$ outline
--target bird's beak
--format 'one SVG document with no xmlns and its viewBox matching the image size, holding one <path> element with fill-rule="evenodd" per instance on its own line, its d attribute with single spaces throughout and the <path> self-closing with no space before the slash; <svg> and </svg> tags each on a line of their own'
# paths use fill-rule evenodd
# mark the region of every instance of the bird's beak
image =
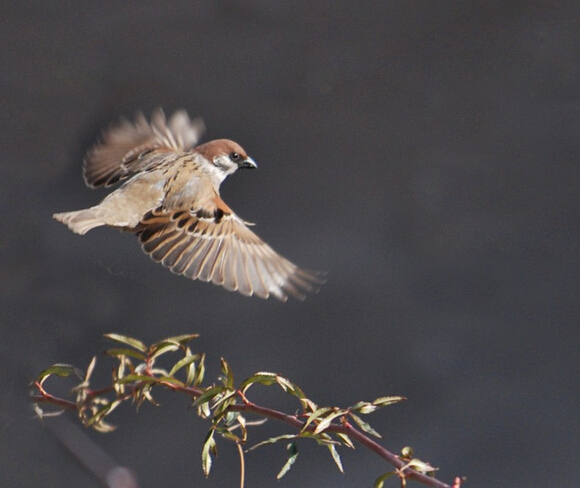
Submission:
<svg viewBox="0 0 580 488">
<path fill-rule="evenodd" d="M 247 157 L 247 158 L 241 161 L 238 166 L 239 169 L 245 168 L 248 169 L 257 169 L 257 165 L 253 159 L 249 157 Z"/>
</svg>

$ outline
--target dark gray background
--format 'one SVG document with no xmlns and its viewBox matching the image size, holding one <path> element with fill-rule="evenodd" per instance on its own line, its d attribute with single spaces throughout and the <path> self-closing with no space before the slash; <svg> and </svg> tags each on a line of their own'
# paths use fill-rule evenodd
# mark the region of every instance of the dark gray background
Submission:
<svg viewBox="0 0 580 488">
<path fill-rule="evenodd" d="M 439 467 L 442 480 L 467 475 L 469 486 L 574 486 L 578 480 L 579 428 L 578 294 L 579 290 L 580 18 L 577 2 L 512 1 L 316 2 L 258 0 L 219 2 L 3 2 L 0 36 L 0 201 L 3 210 L 1 248 L 0 485 L 8 487 L 100 486 L 34 417 L 27 401 L 26 382 L 54 361 L 84 366 L 107 346 L 101 334 L 113 331 L 151 341 L 188 331 L 202 334 L 194 347 L 208 354 L 210 374 L 215 376 L 220 355 L 229 360 L 239 380 L 259 370 L 277 371 L 297 382 L 316 402 L 343 406 L 382 395 L 404 394 L 410 401 L 375 414 L 368 419 L 385 437 L 382 444 L 394 451 L 411 444 L 417 455 Z M 80 173 L 83 154 L 110 123 L 159 106 L 203 116 L 208 128 L 205 140 L 226 137 L 240 142 L 260 166 L 259 171 L 238 173 L 222 186 L 222 197 L 245 219 L 258 223 L 257 232 L 280 252 L 304 267 L 329 271 L 327 284 L 317 296 L 284 304 L 239 296 L 210 285 L 176 277 L 141 253 L 134 237 L 101 228 L 80 238 L 52 220 L 51 213 L 93 206 L 107 193 L 86 189 Z M 224 442 L 210 480 L 203 481 L 199 455 L 207 426 L 188 411 L 186 399 L 162 394 L 163 408 L 122 409 L 111 419 L 121 426 L 113 435 L 89 434 L 115 460 L 136 470 L 142 486 L 237 486 L 238 464 L 234 447 Z M 248 486 L 367 486 L 388 467 L 365 450 L 342 451 L 346 474 L 337 473 L 326 450 L 302 441 L 297 465 L 279 484 L 274 477 L 286 458 L 282 444 L 248 454 Z M 284 396 L 256 393 L 260 401 L 293 410 Z M 272 423 L 253 432 L 254 441 L 287 429 Z"/>
</svg>

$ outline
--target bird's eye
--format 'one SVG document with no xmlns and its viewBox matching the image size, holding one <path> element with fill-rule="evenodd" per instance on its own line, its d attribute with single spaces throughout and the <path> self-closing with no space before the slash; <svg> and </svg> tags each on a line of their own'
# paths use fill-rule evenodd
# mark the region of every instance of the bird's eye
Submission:
<svg viewBox="0 0 580 488">
<path fill-rule="evenodd" d="M 240 159 L 240 155 L 236 152 L 232 152 L 230 155 L 231 160 L 235 162 L 236 162 Z"/>
</svg>

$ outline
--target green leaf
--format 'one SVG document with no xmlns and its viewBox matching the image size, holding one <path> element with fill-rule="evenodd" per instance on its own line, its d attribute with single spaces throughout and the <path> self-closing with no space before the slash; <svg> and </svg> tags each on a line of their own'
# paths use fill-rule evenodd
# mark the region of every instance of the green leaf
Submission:
<svg viewBox="0 0 580 488">
<path fill-rule="evenodd" d="M 362 414 L 368 414 L 374 412 L 378 407 L 368 402 L 359 402 L 350 409 L 356 411 Z"/>
<path fill-rule="evenodd" d="M 355 449 L 355 447 L 348 435 L 339 432 L 335 434 L 337 435 L 337 437 L 341 440 L 343 444 L 352 449 Z"/>
<path fill-rule="evenodd" d="M 291 383 L 292 388 L 290 388 L 288 392 L 301 400 L 307 400 L 307 399 L 302 389 L 297 385 L 293 383 Z"/>
<path fill-rule="evenodd" d="M 113 357 L 124 356 L 132 357 L 146 362 L 147 357 L 140 352 L 132 349 L 120 348 L 113 348 L 105 351 L 105 354 Z"/>
<path fill-rule="evenodd" d="M 318 444 L 326 446 L 331 444 L 336 445 L 340 445 L 339 441 L 335 440 L 328 434 L 324 432 L 317 434 L 312 433 L 314 432 L 305 432 L 300 434 L 300 437 L 305 438 L 311 438 L 315 440 Z"/>
<path fill-rule="evenodd" d="M 406 400 L 406 398 L 401 396 L 391 396 L 387 397 L 381 397 L 376 399 L 372 402 L 364 402 L 362 401 L 357 403 L 350 408 L 351 411 L 355 411 L 361 414 L 368 414 L 374 412 L 378 408 L 386 406 Z"/>
<path fill-rule="evenodd" d="M 350 410 L 357 411 L 361 408 L 366 405 L 369 405 L 369 402 L 360 401 L 351 407 L 350 406 Z"/>
<path fill-rule="evenodd" d="M 255 374 L 243 381 L 240 387 L 244 392 L 253 384 L 257 383 L 269 386 L 277 382 L 277 375 L 273 373 L 264 372 L 260 372 Z"/>
<path fill-rule="evenodd" d="M 409 468 L 413 469 L 424 474 L 428 474 L 438 470 L 438 468 L 433 467 L 428 463 L 416 458 L 414 458 L 406 464 L 402 469 L 403 470 Z"/>
<path fill-rule="evenodd" d="M 141 390 L 142 394 L 145 399 L 151 403 L 156 406 L 160 406 L 160 404 L 155 401 L 151 394 L 151 385 L 147 385 L 146 387 Z"/>
<path fill-rule="evenodd" d="M 220 426 L 216 426 L 215 429 L 221 436 L 227 439 L 238 443 L 242 443 L 243 439 L 233 433 L 231 429 L 226 427 Z"/>
<path fill-rule="evenodd" d="M 198 406 L 204 403 L 210 402 L 214 397 L 226 390 L 226 387 L 222 386 L 209 387 L 210 388 L 206 390 L 193 402 L 192 407 Z"/>
<path fill-rule="evenodd" d="M 305 412 L 309 411 L 313 412 L 317 410 L 318 408 L 317 404 L 307 398 L 300 398 L 300 401 L 303 408 Z"/>
<path fill-rule="evenodd" d="M 158 383 L 158 379 L 149 376 L 136 374 L 130 374 L 116 380 L 116 383 L 123 384 L 134 383 L 139 382 L 154 383 Z"/>
<path fill-rule="evenodd" d="M 390 396 L 386 397 L 382 397 L 375 399 L 372 403 L 378 407 L 382 407 L 401 402 L 407 400 L 407 398 L 402 396 Z"/>
<path fill-rule="evenodd" d="M 180 345 L 176 343 L 166 342 L 168 341 L 164 341 L 154 345 L 150 348 L 151 359 L 154 359 L 168 352 L 173 352 L 179 349 Z"/>
<path fill-rule="evenodd" d="M 75 387 L 74 387 L 72 391 L 79 392 L 84 389 L 88 388 L 90 384 L 90 377 L 91 377 L 95 367 L 97 358 L 94 356 L 91 361 L 89 365 L 85 374 L 84 379 L 80 384 Z"/>
<path fill-rule="evenodd" d="M 289 453 L 289 458 L 276 477 L 279 481 L 290 469 L 297 459 L 298 453 L 295 441 L 288 444 L 287 449 Z"/>
<path fill-rule="evenodd" d="M 276 380 L 277 382 L 285 392 L 291 391 L 292 392 L 296 390 L 296 388 L 294 384 L 287 379 L 279 375 L 276 375 Z"/>
<path fill-rule="evenodd" d="M 316 410 L 310 415 L 308 417 L 301 431 L 302 432 L 306 431 L 307 427 L 315 420 L 322 416 L 328 412 L 333 410 L 332 407 L 323 407 Z"/>
<path fill-rule="evenodd" d="M 314 434 L 318 434 L 322 432 L 329 427 L 333 420 L 339 417 L 344 416 L 348 412 L 341 410 L 338 411 L 333 413 L 325 417 L 316 427 L 314 431 Z"/>
<path fill-rule="evenodd" d="M 197 354 L 194 355 L 186 356 L 176 363 L 170 371 L 168 376 L 173 376 L 182 368 L 186 366 L 188 366 L 193 362 L 199 359 L 200 356 Z"/>
<path fill-rule="evenodd" d="M 180 387 L 184 387 L 185 385 L 183 382 L 177 379 L 170 376 L 162 376 L 158 378 L 158 382 L 163 382 L 172 384 Z"/>
<path fill-rule="evenodd" d="M 230 426 L 237 420 L 241 427 L 245 429 L 245 421 L 243 417 L 239 412 L 231 411 L 226 414 L 226 415 L 224 419 L 225 424 L 229 426 Z"/>
<path fill-rule="evenodd" d="M 231 388 L 234 386 L 234 382 L 233 373 L 228 363 L 222 358 L 221 359 L 221 370 L 224 377 L 224 385 L 229 388 Z"/>
<path fill-rule="evenodd" d="M 205 372 L 205 364 L 204 360 L 205 358 L 205 354 L 201 354 L 201 356 L 197 370 L 197 371 L 190 372 L 188 375 L 188 383 L 189 385 L 189 381 L 190 375 L 193 375 L 194 380 L 193 381 L 194 386 L 199 386 L 202 382 L 204 378 Z"/>
<path fill-rule="evenodd" d="M 205 402 L 198 406 L 198 415 L 203 418 L 210 418 L 211 416 L 211 412 L 210 407 L 208 402 Z M 192 408 L 194 404 L 192 404 L 190 408 Z"/>
<path fill-rule="evenodd" d="M 100 421 L 92 425 L 92 428 L 96 431 L 102 433 L 109 433 L 115 431 L 117 427 L 101 419 Z"/>
<path fill-rule="evenodd" d="M 216 400 L 212 408 L 214 409 L 214 417 L 222 416 L 229 406 L 235 403 L 236 390 L 228 390 L 222 397 Z"/>
<path fill-rule="evenodd" d="M 338 468 L 341 473 L 345 473 L 344 472 L 340 457 L 338 453 L 334 444 L 328 444 L 327 446 L 332 456 L 334 461 Z"/>
<path fill-rule="evenodd" d="M 359 413 L 364 414 L 369 414 L 375 411 L 378 407 L 374 405 L 370 404 L 364 406 L 359 409 Z"/>
<path fill-rule="evenodd" d="M 79 379 L 83 380 L 85 376 L 82 371 L 75 367 L 71 365 L 65 364 L 54 364 L 41 372 L 37 377 L 37 381 L 42 385 L 47 378 L 52 375 L 57 375 L 63 377 L 67 377 L 72 374 L 76 375 Z"/>
<path fill-rule="evenodd" d="M 273 444 L 283 440 L 295 439 L 297 436 L 294 434 L 285 434 L 279 436 L 270 438 L 259 443 L 255 445 L 248 449 L 247 448 L 247 452 L 254 451 L 252 450 L 258 449 L 257 448 L 267 444 Z"/>
<path fill-rule="evenodd" d="M 97 360 L 96 356 L 94 356 L 91 361 L 91 362 L 88 367 L 85 376 L 84 382 L 88 385 L 96 364 L 96 360 Z"/>
<path fill-rule="evenodd" d="M 362 420 L 361 418 L 354 414 L 355 413 L 350 412 L 349 414 L 361 429 L 366 432 L 376 437 L 381 438 L 382 436 L 376 431 L 367 423 Z"/>
<path fill-rule="evenodd" d="M 375 481 L 373 485 L 373 488 L 383 488 L 384 486 L 384 481 L 388 478 L 397 473 L 394 471 L 390 472 L 388 472 L 378 477 Z"/>
<path fill-rule="evenodd" d="M 184 345 L 194 339 L 199 337 L 199 334 L 184 334 L 182 335 L 174 336 L 163 340 L 162 342 L 168 342 L 179 343 L 180 345 Z"/>
<path fill-rule="evenodd" d="M 147 349 L 146 345 L 142 342 L 136 339 L 126 336 L 113 333 L 103 335 L 107 338 L 114 341 L 128 345 L 142 352 L 142 353 L 146 353 Z"/>
<path fill-rule="evenodd" d="M 151 374 L 161 376 L 168 376 L 168 371 L 162 368 L 151 368 L 150 371 Z M 137 372 L 137 367 L 136 370 Z"/>
<path fill-rule="evenodd" d="M 196 367 L 195 361 L 186 366 L 186 370 L 187 374 L 185 385 L 189 387 L 190 386 L 196 381 L 196 377 L 198 370 Z"/>
<path fill-rule="evenodd" d="M 217 446 L 214 439 L 214 429 L 212 428 L 208 433 L 204 442 L 202 453 L 202 466 L 204 474 L 207 478 L 209 475 L 211 470 L 212 462 L 211 454 L 217 455 Z"/>
<path fill-rule="evenodd" d="M 122 403 L 122 400 L 114 400 L 114 401 L 107 403 L 102 407 L 96 411 L 96 412 L 92 417 L 88 419 L 86 425 L 102 432 L 110 431 L 115 428 L 103 422 L 104 417 L 110 414 L 118 405 Z M 100 430 L 101 427 L 107 430 Z"/>
</svg>

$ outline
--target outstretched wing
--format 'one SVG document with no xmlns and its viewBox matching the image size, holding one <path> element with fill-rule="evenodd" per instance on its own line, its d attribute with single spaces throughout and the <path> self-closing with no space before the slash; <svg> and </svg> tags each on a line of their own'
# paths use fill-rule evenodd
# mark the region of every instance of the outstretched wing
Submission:
<svg viewBox="0 0 580 488">
<path fill-rule="evenodd" d="M 245 223 L 238 217 L 218 198 L 213 208 L 196 209 L 167 213 L 161 208 L 147 213 L 141 221 L 139 237 L 143 250 L 156 261 L 171 269 L 174 273 L 183 275 L 191 279 L 198 279 L 220 285 L 231 291 L 237 291 L 248 296 L 255 295 L 262 298 L 267 298 L 271 295 L 285 302 L 289 295 L 304 300 L 306 292 L 316 292 L 323 281 L 318 273 L 303 270 L 278 254 L 247 227 Z"/>
<path fill-rule="evenodd" d="M 103 140 L 88 152 L 84 162 L 83 170 L 85 181 L 89 187 L 110 186 L 125 178 L 143 170 L 149 161 L 139 157 L 144 154 L 156 150 L 160 152 L 180 152 L 190 149 L 196 145 L 204 131 L 204 125 L 201 119 L 190 120 L 186 111 L 182 110 L 175 112 L 167 121 L 162 109 L 153 112 L 150 124 L 146 119 L 143 114 L 139 113 L 135 121 L 122 120 L 119 124 L 108 130 L 103 136 Z"/>
</svg>

